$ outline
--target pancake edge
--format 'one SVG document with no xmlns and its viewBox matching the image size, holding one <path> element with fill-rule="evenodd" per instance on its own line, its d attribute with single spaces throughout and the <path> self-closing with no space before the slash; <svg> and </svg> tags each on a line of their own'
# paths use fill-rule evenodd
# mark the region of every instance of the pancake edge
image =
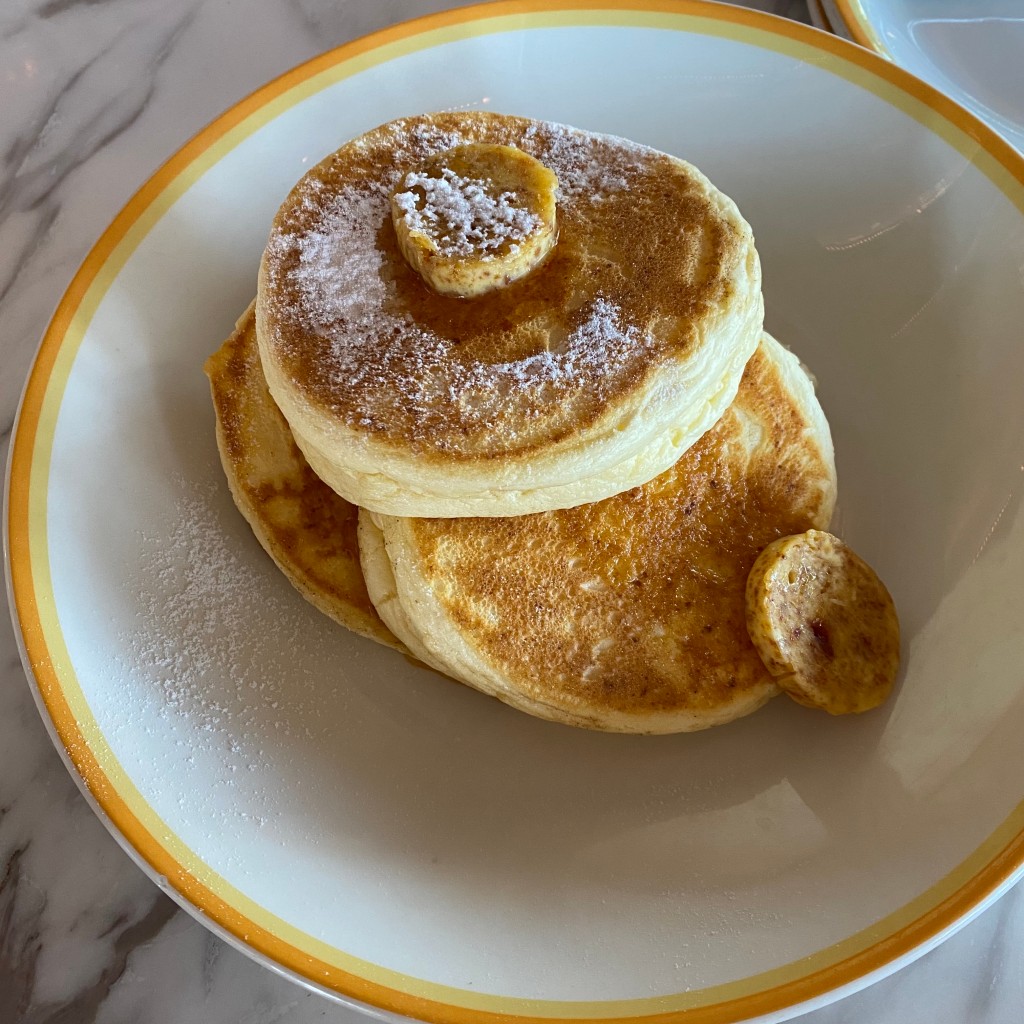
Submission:
<svg viewBox="0 0 1024 1024">
<path fill-rule="evenodd" d="M 359 519 L 360 556 L 369 595 L 388 627 L 424 660 L 446 675 L 538 718 L 599 731 L 650 735 L 698 731 L 731 722 L 756 711 L 781 691 L 767 673 L 762 684 L 748 688 L 740 699 L 708 712 L 682 711 L 633 715 L 615 710 L 604 710 L 599 714 L 544 702 L 525 695 L 511 684 L 461 636 L 417 569 L 415 558 L 405 556 L 410 543 L 402 537 L 408 526 L 406 517 L 387 517 L 361 509 Z M 805 416 L 827 474 L 822 483 L 821 504 L 814 527 L 827 530 L 836 502 L 836 478 L 831 431 L 809 377 L 796 356 L 765 332 L 763 339 L 786 390 Z"/>
</svg>

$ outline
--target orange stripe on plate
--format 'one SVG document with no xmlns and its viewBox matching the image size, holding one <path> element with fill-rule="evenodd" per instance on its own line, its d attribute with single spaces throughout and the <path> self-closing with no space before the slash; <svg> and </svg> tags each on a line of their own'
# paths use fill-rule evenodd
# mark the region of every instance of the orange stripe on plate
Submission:
<svg viewBox="0 0 1024 1024">
<path fill-rule="evenodd" d="M 237 128 L 243 138 L 276 113 L 276 102 L 323 73 L 396 43 L 451 28 L 452 38 L 487 30 L 484 20 L 521 18 L 522 29 L 556 20 L 565 24 L 660 24 L 654 16 L 683 16 L 700 22 L 675 26 L 727 36 L 756 35 L 756 44 L 807 60 L 806 48 L 836 57 L 830 71 L 873 91 L 937 131 L 993 180 L 1024 211 L 1024 162 L 1008 144 L 950 100 L 893 65 L 838 38 L 823 35 L 800 25 L 742 8 L 706 4 L 698 0 L 507 0 L 420 18 L 359 39 L 289 71 L 237 104 L 183 147 L 131 199 L 83 262 L 46 332 L 26 386 L 11 456 L 8 539 L 12 588 L 26 651 L 43 703 L 73 764 L 109 820 L 152 870 L 209 919 L 255 951 L 311 983 L 392 1012 L 450 1024 L 523 1024 L 570 1016 L 573 1004 L 490 997 L 491 1005 L 513 1009 L 514 1013 L 471 1008 L 426 998 L 373 982 L 304 952 L 240 913 L 175 859 L 168 849 L 147 829 L 118 792 L 83 735 L 62 686 L 62 671 L 71 677 L 72 667 L 56 665 L 45 635 L 39 601 L 53 603 L 52 593 L 39 584 L 48 579 L 44 515 L 32 526 L 32 508 L 45 509 L 47 469 L 56 416 L 74 352 L 109 282 L 145 233 L 147 216 L 156 219 L 162 203 L 187 172 L 198 174 L 203 160 Z M 691 1005 L 699 993 L 608 1005 L 609 1016 L 571 1019 L 620 1022 L 685 1020 L 691 1024 L 718 1024 L 782 1010 L 854 982 L 902 957 L 948 928 L 1012 876 L 1024 861 L 1024 834 L 1018 825 L 1023 806 L 967 861 L 926 894 L 859 936 L 868 946 L 843 957 L 852 939 L 836 945 L 836 963 L 774 985 L 770 979 L 799 970 L 798 964 L 704 992 L 713 1004 Z M 758 983 L 760 977 L 767 987 L 729 999 L 726 993 Z M 616 1016 L 614 1006 L 643 1006 L 640 1013 Z M 916 908 L 921 910 L 909 923 L 896 921 Z M 41 555 L 37 566 L 31 552 L 38 543 Z"/>
</svg>

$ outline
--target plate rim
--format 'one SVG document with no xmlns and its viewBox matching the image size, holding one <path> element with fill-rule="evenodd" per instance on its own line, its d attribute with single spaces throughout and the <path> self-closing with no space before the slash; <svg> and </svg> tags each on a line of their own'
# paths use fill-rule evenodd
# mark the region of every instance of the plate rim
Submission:
<svg viewBox="0 0 1024 1024">
<path fill-rule="evenodd" d="M 70 660 L 48 644 L 37 606 L 38 576 L 49 584 L 45 524 L 32 521 L 32 495 L 46 489 L 53 423 L 62 401 L 63 383 L 55 400 L 50 385 L 72 364 L 78 345 L 65 343 L 77 330 L 79 343 L 107 290 L 134 250 L 180 194 L 247 136 L 320 87 L 317 77 L 397 43 L 412 41 L 435 32 L 514 15 L 518 29 L 542 28 L 541 17 L 564 15 L 570 24 L 638 25 L 638 21 L 583 21 L 583 16 L 665 15 L 710 21 L 774 36 L 785 53 L 787 41 L 830 54 L 851 65 L 843 76 L 911 115 L 964 154 L 1024 214 L 1024 157 L 983 122 L 941 93 L 874 52 L 796 22 L 746 8 L 698 0 L 499 0 L 410 19 L 355 39 L 287 70 L 232 106 L 188 141 L 138 189 L 83 260 L 45 331 L 27 377 L 11 438 L 4 493 L 4 559 L 11 613 L 23 666 L 48 734 L 91 807 L 124 850 L 166 892 L 197 920 L 261 963 L 297 982 L 370 1012 L 413 1016 L 445 1024 L 524 1024 L 557 1018 L 578 1021 L 684 1020 L 700 1024 L 786 1016 L 833 999 L 894 970 L 957 929 L 1024 871 L 1024 800 L 978 849 L 935 886 L 864 931 L 881 933 L 866 947 L 825 967 L 752 991 L 759 977 L 785 975 L 788 965 L 700 991 L 747 989 L 731 998 L 671 1006 L 674 996 L 586 1003 L 487 996 L 491 1009 L 480 1005 L 480 992 L 446 989 L 466 998 L 456 1005 L 393 988 L 322 962 L 246 918 L 181 865 L 136 817 L 84 738 L 62 685 L 58 667 L 74 678 Z M 889 918 L 926 901 L 929 908 L 885 935 Z M 864 82 L 872 76 L 889 87 L 886 96 Z M 307 89 L 279 111 L 274 102 Z M 1021 194 L 1016 200 L 998 178 L 1008 180 Z M 928 901 L 944 883 L 951 883 L 941 899 Z M 280 959 L 281 946 L 294 954 L 289 964 Z M 974 153 L 964 152 L 964 138 L 976 144 Z M 922 113 L 905 110 L 908 103 L 926 108 Z M 424 49 L 451 40 L 422 43 Z"/>
<path fill-rule="evenodd" d="M 894 49 L 886 43 L 881 29 L 869 16 L 862 0 L 829 0 L 841 27 L 859 44 L 873 50 L 894 63 L 902 64 L 898 47 Z M 991 120 L 996 131 L 1001 131 L 994 126 L 1002 123 L 1007 119 L 995 111 L 982 99 L 974 95 L 970 88 L 944 65 L 933 61 L 925 51 L 912 40 L 924 65 L 930 65 L 936 74 L 936 87 L 944 90 L 960 104 L 970 110 L 974 116 L 987 122 Z M 1023 129 L 1012 123 L 1005 127 L 1013 134 L 1019 134 Z M 932 78 L 925 66 L 924 72 L 910 71 Z M 822 0 L 808 0 L 809 5 Z"/>
</svg>

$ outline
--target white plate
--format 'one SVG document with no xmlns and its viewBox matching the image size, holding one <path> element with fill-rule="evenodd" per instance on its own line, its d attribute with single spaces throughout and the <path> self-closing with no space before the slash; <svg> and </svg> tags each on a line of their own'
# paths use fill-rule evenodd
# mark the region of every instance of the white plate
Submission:
<svg viewBox="0 0 1024 1024">
<path fill-rule="evenodd" d="M 1019 0 L 826 0 L 826 10 L 834 27 L 842 27 L 863 45 L 872 47 L 959 102 L 988 123 L 1024 153 L 1024 7 Z"/>
<path fill-rule="evenodd" d="M 151 875 L 217 932 L 304 983 L 355 1002 L 442 1021 L 627 1018 L 669 1012 L 706 1022 L 783 1017 L 865 984 L 937 941 L 1014 879 L 1024 857 L 1024 683 L 1024 519 L 1021 512 L 1024 352 L 1024 166 L 998 137 L 887 61 L 820 32 L 737 8 L 651 1 L 594 8 L 538 2 L 461 10 L 390 30 L 328 54 L 264 88 L 199 135 L 132 200 L 84 263 L 45 337 L 24 397 L 11 460 L 8 537 L 12 584 L 28 667 L 54 737 L 106 823 Z M 839 454 L 841 530 L 890 583 L 905 624 L 905 678 L 885 709 L 853 720 L 833 720 L 780 699 L 749 719 L 703 734 L 653 738 L 595 735 L 531 719 L 340 630 L 305 604 L 267 560 L 231 503 L 214 448 L 212 411 L 201 367 L 253 294 L 258 259 L 274 208 L 304 170 L 347 138 L 398 114 L 478 105 L 625 135 L 691 159 L 737 202 L 754 226 L 764 267 L 767 325 L 815 369 Z"/>
</svg>

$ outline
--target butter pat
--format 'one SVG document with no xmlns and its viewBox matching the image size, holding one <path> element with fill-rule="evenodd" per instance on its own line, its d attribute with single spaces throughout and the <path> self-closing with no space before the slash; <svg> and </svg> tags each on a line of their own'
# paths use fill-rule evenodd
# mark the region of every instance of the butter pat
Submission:
<svg viewBox="0 0 1024 1024">
<path fill-rule="evenodd" d="M 391 197 L 392 218 L 402 255 L 432 289 L 440 294 L 469 298 L 502 288 L 525 276 L 542 263 L 557 240 L 556 205 L 557 176 L 542 163 L 515 147 L 477 143 L 459 146 L 432 157 L 419 168 L 406 172 Z"/>
</svg>

